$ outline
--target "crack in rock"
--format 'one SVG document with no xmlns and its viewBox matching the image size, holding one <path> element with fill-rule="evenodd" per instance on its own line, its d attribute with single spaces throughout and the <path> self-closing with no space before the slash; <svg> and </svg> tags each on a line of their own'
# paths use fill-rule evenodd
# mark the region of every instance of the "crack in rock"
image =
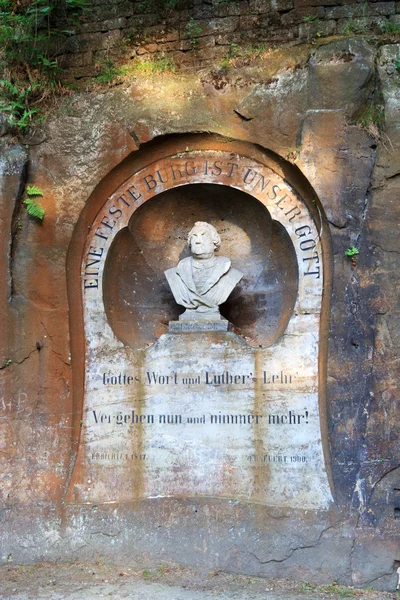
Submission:
<svg viewBox="0 0 400 600">
<path fill-rule="evenodd" d="M 266 564 L 275 563 L 282 563 L 289 559 L 294 553 L 300 550 L 309 549 L 314 548 L 318 546 L 324 534 L 331 529 L 336 527 L 339 524 L 345 522 L 345 520 L 340 520 L 322 530 L 317 540 L 313 543 L 308 545 L 300 546 L 295 548 L 291 548 L 288 555 L 284 558 L 280 559 L 273 559 L 263 560 L 258 557 L 255 553 L 251 552 L 249 554 L 255 558 L 262 565 Z"/>
</svg>

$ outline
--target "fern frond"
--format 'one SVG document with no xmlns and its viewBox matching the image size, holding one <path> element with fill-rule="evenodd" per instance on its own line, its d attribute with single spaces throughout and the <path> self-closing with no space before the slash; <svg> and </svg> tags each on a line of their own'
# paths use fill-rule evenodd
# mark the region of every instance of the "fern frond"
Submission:
<svg viewBox="0 0 400 600">
<path fill-rule="evenodd" d="M 25 206 L 26 204 L 27 211 L 29 215 L 36 218 L 40 220 L 43 220 L 45 212 L 42 206 L 33 198 L 27 198 L 24 202 Z"/>
<path fill-rule="evenodd" d="M 6 80 L 2 79 L 1 81 L 0 79 L 0 84 L 3 88 L 5 90 L 9 91 L 13 96 L 18 97 L 18 89 L 8 80 Z"/>
<path fill-rule="evenodd" d="M 21 99 L 25 99 L 24 100 L 35 90 L 41 87 L 41 85 L 36 83 L 29 86 L 24 90 L 21 91 L 20 94 Z"/>
<path fill-rule="evenodd" d="M 32 185 L 28 185 L 26 188 L 26 192 L 29 197 L 34 196 L 43 196 L 43 192 L 36 186 Z"/>
</svg>

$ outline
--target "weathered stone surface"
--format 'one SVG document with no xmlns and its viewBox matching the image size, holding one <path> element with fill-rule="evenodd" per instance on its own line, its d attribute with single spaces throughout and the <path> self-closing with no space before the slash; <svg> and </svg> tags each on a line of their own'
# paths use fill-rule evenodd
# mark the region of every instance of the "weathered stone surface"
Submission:
<svg viewBox="0 0 400 600">
<path fill-rule="evenodd" d="M 189 29 L 187 25 L 181 25 L 180 33 L 181 39 L 196 39 L 196 38 L 214 34 L 228 32 L 226 31 L 232 32 L 236 30 L 239 24 L 239 17 L 234 16 L 230 17 L 216 19 L 198 20 L 193 20 Z"/>
<path fill-rule="evenodd" d="M 340 19 L 337 21 L 338 29 L 338 33 L 346 35 L 349 28 L 356 33 L 363 34 L 372 32 L 378 35 L 382 33 L 385 29 L 386 17 L 382 16 L 378 16 L 374 17 L 366 17 L 352 18 Z"/>
<path fill-rule="evenodd" d="M 322 9 L 321 13 L 319 14 L 323 15 L 325 11 L 325 7 L 327 6 L 328 7 L 336 4 L 337 3 L 333 0 L 294 0 L 294 5 L 295 9 L 300 8 L 306 8 L 310 11 L 309 7 L 321 7 Z"/>
<path fill-rule="evenodd" d="M 122 34 L 120 29 L 115 29 L 109 32 L 108 31 L 106 37 L 99 32 L 95 33 L 77 35 L 69 38 L 67 40 L 63 47 L 63 53 L 80 53 L 102 49 L 108 49 L 114 47 L 121 40 Z"/>
<path fill-rule="evenodd" d="M 285 155 L 290 148 L 296 147 L 300 125 L 306 106 L 308 79 L 307 70 L 299 69 L 295 73 L 287 72 L 279 73 L 275 76 L 271 76 L 267 82 L 256 85 L 234 108 L 235 112 L 244 122 L 249 132 L 254 136 L 259 128 L 260 121 L 269 124 L 261 133 L 265 137 L 263 143 L 278 149 L 281 154 Z M 286 110 L 290 103 L 291 111 Z"/>
<path fill-rule="evenodd" d="M 207 48 L 209 49 L 216 45 L 216 38 L 213 36 L 209 36 L 205 37 L 201 37 L 196 40 L 196 47 L 200 49 Z M 186 52 L 192 50 L 193 46 L 191 39 L 184 39 L 179 42 L 179 49 Z M 194 61 L 189 54 L 188 61 Z"/>
<path fill-rule="evenodd" d="M 312 7 L 300 7 L 293 10 L 282 15 L 282 20 L 283 24 L 304 23 L 304 17 L 313 17 L 318 18 L 322 17 L 325 13 L 325 9 L 320 6 L 316 6 Z"/>
<path fill-rule="evenodd" d="M 192 13 L 191 14 L 195 19 L 199 19 L 234 16 L 247 13 L 248 9 L 247 2 L 239 2 L 219 3 L 212 5 L 203 3 L 195 5 Z"/>
<path fill-rule="evenodd" d="M 371 91 L 373 82 L 373 52 L 365 42 L 356 40 L 343 40 L 320 47 L 310 61 L 310 73 L 309 104 L 310 108 L 343 110 L 346 117 L 353 117 L 366 102 Z"/>
<path fill-rule="evenodd" d="M 388 2 L 375 2 L 367 6 L 367 15 L 394 15 L 396 11 L 395 2 L 390 1 Z"/>
<path fill-rule="evenodd" d="M 359 216 L 362 212 L 368 187 L 369 178 L 373 167 L 374 152 L 370 147 L 370 140 L 367 133 L 356 127 L 349 127 L 343 111 L 325 110 L 309 111 L 304 120 L 301 143 L 302 147 L 299 164 L 308 177 L 324 206 L 327 206 L 327 217 L 331 224 L 338 228 L 343 228 L 348 225 L 357 232 L 359 224 Z M 362 170 L 363 175 L 358 177 Z M 360 186 L 361 181 L 365 182 Z"/>
<path fill-rule="evenodd" d="M 91 76 L 91 71 L 90 66 L 93 61 L 93 53 L 90 48 L 88 51 L 80 53 L 68 54 L 63 55 L 59 61 L 60 67 L 66 69 L 84 67 L 89 67 L 88 69 L 81 71 L 87 76 Z"/>
<path fill-rule="evenodd" d="M 284 12 L 285 11 L 291 10 L 294 6 L 294 0 L 272 0 L 272 7 L 279 12 L 280 11 Z"/>
<path fill-rule="evenodd" d="M 353 560 L 353 584 L 362 587 L 368 587 L 373 581 L 375 589 L 394 589 L 395 585 L 393 556 L 398 550 L 396 537 L 386 536 L 377 540 L 366 532 L 357 536 L 354 547 Z"/>
<path fill-rule="evenodd" d="M 376 165 L 366 221 L 368 233 L 365 242 L 365 262 L 368 268 L 363 270 L 363 286 L 370 291 L 370 311 L 374 319 L 375 344 L 371 374 L 373 379 L 368 421 L 365 426 L 368 443 L 364 448 L 360 476 L 367 497 L 371 496 L 371 502 L 361 502 L 364 520 L 371 526 L 381 523 L 387 539 L 387 548 L 392 549 L 391 535 L 397 535 L 399 520 L 394 518 L 394 490 L 398 488 L 398 458 L 396 450 L 396 440 L 399 434 L 397 419 L 393 419 L 393 413 L 397 410 L 398 382 L 395 374 L 398 368 L 398 277 L 393 277 L 393 273 L 398 272 L 399 266 L 398 239 L 391 233 L 396 211 L 394 198 L 399 194 L 398 176 L 399 168 L 398 156 L 399 136 L 397 115 L 399 108 L 398 91 L 393 79 L 392 62 L 395 55 L 394 47 L 384 46 L 378 59 L 378 66 L 386 100 L 385 125 L 382 135 L 382 145 L 378 145 Z M 360 554 L 374 552 L 373 541 L 360 542 Z M 360 567 L 360 578 L 367 578 L 371 575 Z M 382 575 L 381 585 L 385 585 L 390 577 Z M 383 574 L 388 571 L 381 565 Z"/>
<path fill-rule="evenodd" d="M 146 38 L 154 39 L 159 43 L 171 42 L 179 40 L 179 32 L 173 30 L 169 31 L 165 26 L 159 25 L 154 25 L 146 28 Z"/>
<path fill-rule="evenodd" d="M 6 334 L 7 328 L 7 322 L 8 304 L 14 293 L 13 266 L 16 237 L 18 233 L 18 222 L 21 199 L 25 187 L 27 170 L 27 151 L 20 146 L 11 144 L 9 139 L 3 138 L 1 142 L 0 183 L 0 190 L 1 208 L 0 208 L 2 232 L 1 240 L 0 269 L 2 276 L 0 311 L 1 319 L 1 329 L 3 333 L 0 344 L 0 364 L 3 369 L 9 359 L 9 341 Z"/>
<path fill-rule="evenodd" d="M 336 21 L 331 19 L 322 22 L 302 23 L 299 26 L 299 39 L 308 41 L 312 40 L 321 36 L 329 36 L 335 33 L 336 29 Z"/>
<path fill-rule="evenodd" d="M 359 3 L 355 0 L 342 0 L 339 7 L 335 0 L 262 0 L 224 2 L 211 2 L 203 0 L 180 2 L 173 7 L 146 2 L 127 1 L 103 4 L 91 1 L 91 10 L 81 16 L 81 24 L 71 36 L 53 41 L 58 55 L 83 53 L 92 48 L 91 67 L 97 63 L 96 48 L 107 53 L 106 58 L 118 59 L 122 56 L 131 55 L 134 49 L 141 41 L 150 39 L 157 44 L 185 39 L 187 33 L 196 40 L 199 36 L 197 29 L 201 27 L 203 37 L 221 32 L 233 36 L 238 30 L 237 17 L 243 17 L 243 23 L 252 21 L 246 17 L 258 16 L 247 36 L 241 36 L 238 42 L 234 40 L 230 43 L 252 42 L 256 45 L 294 40 L 298 37 L 308 41 L 340 32 L 345 34 L 374 32 L 379 35 L 387 30 L 387 20 L 396 21 L 396 3 L 392 1 Z M 211 64 L 213 57 L 196 45 L 184 51 L 196 55 L 192 60 L 197 66 Z M 180 68 L 190 67 L 190 63 L 185 56 L 176 55 Z M 82 70 L 72 71 L 72 59 L 70 77 L 82 78 Z M 288 23 L 293 26 L 288 30 Z M 164 48 L 167 53 L 171 48 Z"/>
<path fill-rule="evenodd" d="M 240 29 L 241 31 L 252 30 L 253 28 L 258 26 L 261 20 L 261 16 L 257 15 L 248 15 L 246 16 L 242 16 L 240 19 Z M 229 39 L 230 34 L 226 34 L 227 39 Z"/>
<path fill-rule="evenodd" d="M 351 5 L 345 4 L 345 5 L 329 7 L 326 11 L 326 17 L 334 19 L 343 19 L 347 18 L 350 19 L 354 17 L 363 16 L 363 11 L 362 13 L 363 8 L 361 4 L 355 5 Z"/>
<path fill-rule="evenodd" d="M 252 14 L 259 14 L 263 13 L 264 14 L 269 12 L 270 10 L 270 0 L 250 0 L 249 3 L 249 13 Z"/>
<path fill-rule="evenodd" d="M 11 131 L 11 127 L 9 121 L 9 116 L 4 112 L 0 112 L 0 137 L 2 137 L 10 133 Z"/>
<path fill-rule="evenodd" d="M 127 27 L 127 19 L 123 17 L 119 17 L 114 19 L 109 19 L 104 21 L 88 23 L 83 23 L 80 29 L 83 33 L 104 32 L 116 29 L 123 29 Z"/>
<path fill-rule="evenodd" d="M 400 489 L 398 466 L 398 293 L 395 280 L 399 269 L 397 240 L 399 151 L 398 47 L 391 43 L 378 50 L 358 38 L 305 48 L 290 48 L 290 58 L 278 52 L 246 64 L 238 62 L 234 69 L 196 72 L 197 60 L 187 51 L 186 61 L 194 72 L 177 76 L 136 77 L 133 81 L 100 93 L 77 94 L 50 116 L 44 141 L 30 148 L 29 182 L 41 187 L 46 215 L 42 225 L 31 220 L 22 205 L 18 218 L 13 219 L 26 162 L 25 150 L 6 137 L 2 150 L 2 170 L 15 166 L 2 195 L 2 348 L 0 412 L 2 476 L 2 561 L 66 560 L 104 556 L 111 560 L 145 560 L 154 564 L 169 560 L 210 568 L 222 568 L 243 573 L 304 578 L 318 582 L 336 581 L 393 589 L 393 564 L 398 560 L 399 522 L 395 517 L 396 490 Z M 65 266 L 68 249 L 76 223 L 86 235 L 101 206 L 99 198 L 108 198 L 141 161 L 172 155 L 181 136 L 196 131 L 219 133 L 221 148 L 229 152 L 233 139 L 244 141 L 252 152 L 274 157 L 283 177 L 300 181 L 310 196 L 310 210 L 327 214 L 333 245 L 333 277 L 331 322 L 323 325 L 320 338 L 328 342 L 327 435 L 331 456 L 335 507 L 330 511 L 275 508 L 220 498 L 162 498 L 108 505 L 63 505 L 78 446 L 82 403 L 76 397 L 70 362 L 71 340 L 77 320 L 67 321 L 78 300 L 73 290 L 68 304 Z M 381 89 L 385 106 L 384 131 L 375 139 L 353 122 Z M 360 251 L 355 269 L 344 252 L 354 244 Z M 82 349 L 74 347 L 71 365 L 82 365 Z M 192 152 L 195 136 L 187 136 L 181 155 Z M 163 217 L 154 220 L 154 234 L 163 229 Z"/>
<path fill-rule="evenodd" d="M 400 101 L 400 92 L 397 82 L 398 74 L 396 66 L 398 58 L 396 45 L 388 45 L 381 48 L 378 60 L 378 73 L 383 86 L 382 90 L 385 106 L 385 127 L 382 136 L 382 143 L 378 153 L 377 162 L 376 185 L 379 186 L 381 179 L 388 179 L 397 175 L 400 171 L 400 161 L 399 150 L 400 146 L 399 125 Z"/>
</svg>

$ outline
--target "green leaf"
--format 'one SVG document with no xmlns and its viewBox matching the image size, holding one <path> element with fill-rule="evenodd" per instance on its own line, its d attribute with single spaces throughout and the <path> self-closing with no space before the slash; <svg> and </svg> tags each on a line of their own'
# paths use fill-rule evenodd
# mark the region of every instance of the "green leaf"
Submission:
<svg viewBox="0 0 400 600">
<path fill-rule="evenodd" d="M 25 109 L 23 113 L 20 117 L 16 122 L 17 127 L 23 131 L 27 129 L 31 120 L 33 115 L 38 112 L 36 109 L 32 109 L 28 110 Z M 14 117 L 15 119 L 15 114 Z"/>
<path fill-rule="evenodd" d="M 27 211 L 29 215 L 40 220 L 43 220 L 45 212 L 42 206 L 33 198 L 27 198 L 24 202 L 25 206 L 26 204 Z"/>
<path fill-rule="evenodd" d="M 26 188 L 26 192 L 29 197 L 34 196 L 43 196 L 43 192 L 37 186 L 31 185 L 33 186 L 28 185 Z"/>
<path fill-rule="evenodd" d="M 346 250 L 345 255 L 348 257 L 353 257 L 359 254 L 359 250 L 355 247 L 353 246 Z"/>
</svg>

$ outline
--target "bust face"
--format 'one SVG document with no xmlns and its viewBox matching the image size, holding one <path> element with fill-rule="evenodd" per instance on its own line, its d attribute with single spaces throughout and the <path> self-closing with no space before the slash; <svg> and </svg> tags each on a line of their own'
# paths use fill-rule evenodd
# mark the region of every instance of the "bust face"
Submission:
<svg viewBox="0 0 400 600">
<path fill-rule="evenodd" d="M 203 257 L 207 258 L 213 256 L 215 248 L 211 233 L 205 228 L 201 227 L 195 227 L 191 233 L 190 245 L 190 249 L 194 257 L 202 258 Z"/>
</svg>

